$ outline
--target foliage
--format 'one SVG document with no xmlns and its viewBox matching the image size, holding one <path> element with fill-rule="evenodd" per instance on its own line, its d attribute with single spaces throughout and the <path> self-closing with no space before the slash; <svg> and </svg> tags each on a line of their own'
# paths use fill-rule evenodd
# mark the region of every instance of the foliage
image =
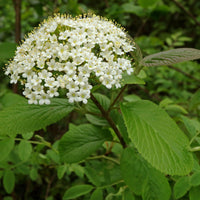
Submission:
<svg viewBox="0 0 200 200">
<path fill-rule="evenodd" d="M 21 39 L 43 20 L 54 13 L 66 13 L 74 16 L 85 13 L 95 13 L 113 19 L 124 26 L 137 44 L 137 50 L 131 54 L 135 62 L 135 74 L 131 76 L 123 75 L 122 89 L 113 89 L 108 91 L 104 86 L 98 85 L 92 88 L 92 95 L 87 104 L 70 104 L 63 93 L 60 98 L 53 99 L 51 105 L 28 105 L 26 99 L 20 95 L 23 91 L 20 85 L 12 86 L 8 84 L 8 79 L 4 74 L 5 63 L 13 57 L 16 46 L 14 29 L 15 19 L 15 10 L 12 0 L 0 2 L 0 145 L 0 177 L 1 181 L 0 192 L 0 199 L 42 199 L 51 200 L 55 199 L 108 200 L 187 200 L 198 200 L 200 193 L 200 167 L 199 163 L 200 137 L 200 92 L 199 88 L 200 78 L 200 66 L 199 61 L 188 61 L 199 58 L 200 40 L 199 42 L 200 17 L 199 2 L 194 0 L 185 1 L 181 0 L 168 1 L 164 0 L 107 0 L 98 2 L 86 0 L 67 0 L 49 1 L 32 0 L 21 2 Z"/>
</svg>

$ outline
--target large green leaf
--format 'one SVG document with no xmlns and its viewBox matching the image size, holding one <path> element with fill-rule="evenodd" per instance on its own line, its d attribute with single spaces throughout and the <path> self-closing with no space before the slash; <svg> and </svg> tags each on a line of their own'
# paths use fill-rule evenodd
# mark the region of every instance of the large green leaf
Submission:
<svg viewBox="0 0 200 200">
<path fill-rule="evenodd" d="M 84 184 L 86 185 L 77 185 L 70 188 L 68 188 L 70 189 L 66 191 L 63 197 L 63 200 L 75 199 L 75 198 L 86 194 L 90 192 L 93 188 L 93 187 L 94 186 L 90 185 Z"/>
<path fill-rule="evenodd" d="M 149 67 L 152 66 L 169 65 L 181 62 L 186 61 L 197 59 L 199 59 L 200 57 L 200 50 L 191 48 L 178 48 L 180 49 L 176 49 L 165 51 L 151 55 L 145 57 L 141 60 L 140 65 Z"/>
<path fill-rule="evenodd" d="M 121 109 L 130 138 L 141 155 L 150 163 L 156 168 L 162 172 L 172 175 L 183 175 L 188 174 L 191 170 L 193 166 L 193 160 L 191 152 L 188 151 L 189 146 L 189 142 L 186 136 L 182 132 L 173 120 L 169 117 L 167 113 L 158 106 L 150 101 L 144 100 L 137 100 L 139 101 L 126 103 L 121 105 Z"/>
<path fill-rule="evenodd" d="M 68 131 L 61 139 L 59 143 L 59 147 L 58 148 L 60 155 L 62 161 L 70 163 L 78 162 L 82 160 L 90 155 L 94 152 L 106 141 L 112 139 L 112 138 L 109 131 L 108 130 L 104 130 L 98 127 L 88 124 L 84 124 L 79 126 L 75 126 Z"/>
<path fill-rule="evenodd" d="M 24 133 L 38 130 L 58 121 L 64 117 L 68 114 L 73 110 L 74 106 L 67 101 L 67 99 L 61 99 L 57 98 L 59 99 L 52 99 L 50 105 L 30 105 L 27 103 L 22 103 L 11 106 L 6 108 L 1 111 L 0 112 L 0 135 L 6 134 L 8 135 L 20 133 Z"/>
<path fill-rule="evenodd" d="M 168 182 L 165 176 L 150 165 L 137 153 L 136 153 L 134 148 L 133 147 L 129 147 L 124 150 L 124 151 L 122 155 L 121 161 L 120 163 L 122 175 L 124 179 L 125 182 L 134 193 L 138 195 L 142 195 L 143 199 L 144 200 L 169 200 L 171 192 L 171 190 Z"/>
</svg>

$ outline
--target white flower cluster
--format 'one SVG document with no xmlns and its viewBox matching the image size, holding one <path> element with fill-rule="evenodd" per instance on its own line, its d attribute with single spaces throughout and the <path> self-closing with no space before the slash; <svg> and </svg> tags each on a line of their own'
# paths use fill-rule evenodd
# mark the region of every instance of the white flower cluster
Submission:
<svg viewBox="0 0 200 200">
<path fill-rule="evenodd" d="M 29 100 L 29 104 L 49 104 L 52 97 L 59 96 L 59 88 L 66 88 L 66 94 L 70 102 L 81 102 L 86 103 L 90 96 L 90 91 L 92 87 L 92 83 L 91 78 L 99 81 L 108 88 L 114 86 L 117 88 L 121 87 L 120 83 L 123 73 L 131 74 L 133 72 L 132 63 L 128 53 L 135 49 L 133 43 L 126 38 L 126 33 L 112 22 L 98 16 L 74 18 L 58 15 L 53 18 L 50 18 L 42 24 L 30 34 L 16 50 L 16 54 L 12 62 L 10 62 L 6 70 L 6 74 L 11 76 L 11 83 L 21 82 L 26 87 L 23 93 Z"/>
</svg>

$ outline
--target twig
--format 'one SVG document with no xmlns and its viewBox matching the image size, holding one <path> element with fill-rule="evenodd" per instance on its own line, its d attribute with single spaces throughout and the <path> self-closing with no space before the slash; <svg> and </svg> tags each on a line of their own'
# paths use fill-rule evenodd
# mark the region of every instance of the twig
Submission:
<svg viewBox="0 0 200 200">
<path fill-rule="evenodd" d="M 21 0 L 13 0 L 15 11 L 15 42 L 18 44 L 20 42 L 21 38 Z"/>
<path fill-rule="evenodd" d="M 200 79 L 197 78 L 186 72 L 185 72 L 182 70 L 173 66 L 168 66 L 168 67 L 177 71 L 178 72 L 179 72 L 188 77 L 199 82 L 200 82 Z"/>
<path fill-rule="evenodd" d="M 121 96 L 124 91 L 127 87 L 127 84 L 125 85 L 124 86 L 121 90 L 117 96 L 114 100 L 109 107 L 107 112 L 110 112 L 112 108 Z"/>
<path fill-rule="evenodd" d="M 195 15 L 194 17 L 193 14 L 189 11 L 186 9 L 185 8 L 181 3 L 175 0 L 171 0 L 182 10 L 194 21 L 196 25 L 200 26 L 200 22 L 198 22 L 196 18 L 195 19 Z"/>
<path fill-rule="evenodd" d="M 45 200 L 48 198 L 49 193 L 51 186 L 52 183 L 55 178 L 55 176 L 57 175 L 53 174 L 49 182 L 48 183 L 45 195 Z"/>
<path fill-rule="evenodd" d="M 126 145 L 126 144 L 122 136 L 121 135 L 120 131 L 119 131 L 114 122 L 110 117 L 108 111 L 107 113 L 98 101 L 93 95 L 91 92 L 91 99 L 99 109 L 101 112 L 103 116 L 108 122 L 116 134 L 120 142 L 125 149 Z"/>
<path fill-rule="evenodd" d="M 109 5 L 108 0 L 104 0 L 106 7 L 107 8 L 109 8 Z"/>
<path fill-rule="evenodd" d="M 134 37 L 135 37 L 135 38 L 139 36 L 144 28 L 149 18 L 149 17 L 145 19 L 137 31 Z"/>
</svg>

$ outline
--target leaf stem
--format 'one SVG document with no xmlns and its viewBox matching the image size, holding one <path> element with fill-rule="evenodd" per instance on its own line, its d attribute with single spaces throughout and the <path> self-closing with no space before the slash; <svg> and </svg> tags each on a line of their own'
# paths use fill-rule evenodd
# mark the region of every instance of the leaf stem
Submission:
<svg viewBox="0 0 200 200">
<path fill-rule="evenodd" d="M 125 181 L 123 180 L 119 180 L 119 181 L 112 183 L 113 184 L 102 186 L 96 188 L 101 189 L 103 189 L 111 186 L 116 185 L 120 183 L 123 183 Z"/>
<path fill-rule="evenodd" d="M 106 111 L 105 110 L 94 96 L 91 92 L 91 99 L 99 109 L 101 112 L 103 116 L 108 122 L 116 134 L 119 140 L 123 147 L 124 148 L 126 148 L 126 144 L 119 130 L 115 124 L 114 122 L 109 115 L 110 114 Z"/>
<path fill-rule="evenodd" d="M 192 152 L 200 151 L 200 146 L 196 146 L 198 147 L 190 148 L 191 153 Z"/>
<path fill-rule="evenodd" d="M 35 144 L 44 145 L 49 147 L 50 146 L 42 142 L 35 141 L 27 140 L 19 138 L 15 138 L 15 141 L 26 141 L 30 143 Z"/>
<path fill-rule="evenodd" d="M 121 163 L 119 161 L 111 157 L 110 157 L 103 155 L 99 155 L 97 156 L 90 157 L 86 158 L 89 160 L 98 159 L 105 159 L 113 162 L 119 165 Z"/>
<path fill-rule="evenodd" d="M 198 131 L 195 135 L 190 141 L 189 145 L 193 144 L 192 143 L 200 133 L 200 131 Z"/>
</svg>

